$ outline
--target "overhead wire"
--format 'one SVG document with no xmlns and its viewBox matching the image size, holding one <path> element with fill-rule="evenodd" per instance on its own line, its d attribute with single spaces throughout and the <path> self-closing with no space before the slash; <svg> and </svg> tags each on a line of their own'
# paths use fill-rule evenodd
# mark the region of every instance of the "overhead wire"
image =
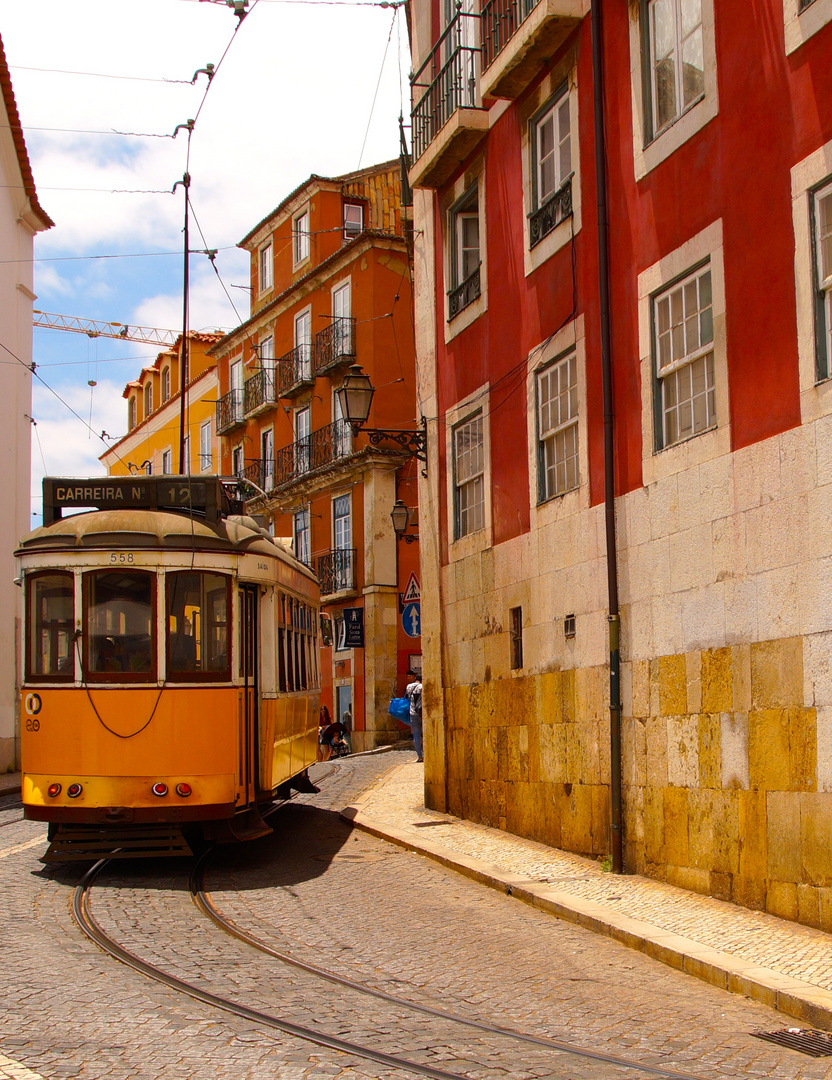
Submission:
<svg viewBox="0 0 832 1080">
<path fill-rule="evenodd" d="M 398 9 L 395 8 L 382 60 L 376 87 L 371 105 L 367 126 L 358 161 L 358 168 L 360 168 L 370 129 L 372 123 L 372 119 L 383 75 L 390 43 L 394 27 L 396 23 L 398 15 Z"/>
</svg>

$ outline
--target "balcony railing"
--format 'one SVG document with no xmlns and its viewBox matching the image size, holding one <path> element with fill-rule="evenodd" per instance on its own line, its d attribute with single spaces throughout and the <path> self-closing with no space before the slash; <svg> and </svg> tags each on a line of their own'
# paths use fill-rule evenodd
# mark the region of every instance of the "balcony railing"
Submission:
<svg viewBox="0 0 832 1080">
<path fill-rule="evenodd" d="M 482 7 L 481 23 L 483 62 L 483 68 L 487 69 L 508 43 L 521 25 L 538 4 L 540 0 L 487 0 Z"/>
<path fill-rule="evenodd" d="M 294 482 L 306 474 L 347 456 L 352 453 L 352 434 L 350 426 L 346 421 L 340 420 L 312 433 L 308 436 L 294 442 L 276 452 L 273 470 L 265 477 L 274 488 Z M 260 484 L 266 490 L 270 490 L 265 484 Z"/>
<path fill-rule="evenodd" d="M 450 22 L 427 59 L 413 77 L 413 91 L 424 90 L 412 110 L 412 141 L 414 162 L 418 160 L 454 112 L 461 108 L 477 108 L 477 83 L 481 52 L 479 41 L 479 14 L 471 14 L 459 11 Z"/>
<path fill-rule="evenodd" d="M 341 591 L 350 591 L 356 589 L 356 549 L 340 549 L 327 551 L 317 557 L 315 563 L 315 569 L 319 579 L 322 596 L 328 596 Z"/>
<path fill-rule="evenodd" d="M 343 363 L 351 363 L 355 361 L 355 319 L 347 317 L 335 317 L 330 324 L 315 336 L 315 373 L 321 374 Z"/>
<path fill-rule="evenodd" d="M 246 416 L 254 414 L 269 406 L 276 404 L 276 378 L 274 369 L 263 369 L 247 379 L 244 385 L 244 411 Z"/>
<path fill-rule="evenodd" d="M 529 215 L 529 240 L 530 248 L 535 246 L 539 242 L 560 223 L 572 215 L 572 186 L 570 178 L 541 206 Z"/>
<path fill-rule="evenodd" d="M 314 382 L 314 377 L 312 365 L 312 343 L 305 343 L 297 346 L 278 360 L 276 365 L 277 375 L 277 390 L 278 396 L 289 396 Z"/>
<path fill-rule="evenodd" d="M 459 286 L 448 292 L 448 320 L 450 321 L 466 307 L 480 296 L 481 286 L 480 264 Z"/>
<path fill-rule="evenodd" d="M 221 435 L 240 424 L 244 423 L 244 393 L 242 389 L 233 389 L 221 397 L 216 403 L 216 422 L 217 434 Z"/>
</svg>

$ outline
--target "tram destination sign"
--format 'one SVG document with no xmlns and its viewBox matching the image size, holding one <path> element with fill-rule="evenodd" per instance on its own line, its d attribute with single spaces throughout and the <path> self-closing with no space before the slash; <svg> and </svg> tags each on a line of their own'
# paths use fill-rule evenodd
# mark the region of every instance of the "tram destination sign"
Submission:
<svg viewBox="0 0 832 1080">
<path fill-rule="evenodd" d="M 43 479 L 43 521 L 46 526 L 62 518 L 63 511 L 93 508 L 104 510 L 121 509 L 178 510 L 202 513 L 210 520 L 215 520 L 221 512 L 233 512 L 219 477 L 204 477 L 197 479 L 187 476 L 164 475 L 159 477 L 141 476 L 108 476 L 85 479 L 48 477 Z"/>
</svg>

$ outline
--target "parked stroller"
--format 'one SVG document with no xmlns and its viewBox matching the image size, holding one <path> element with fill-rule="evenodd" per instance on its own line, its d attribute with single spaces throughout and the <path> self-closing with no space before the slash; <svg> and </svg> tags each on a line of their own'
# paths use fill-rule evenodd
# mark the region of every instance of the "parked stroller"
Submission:
<svg viewBox="0 0 832 1080">
<path fill-rule="evenodd" d="M 351 752 L 351 748 L 347 738 L 348 730 L 346 726 L 339 721 L 328 725 L 324 730 L 321 737 L 322 742 L 331 747 L 330 759 L 348 756 Z"/>
</svg>

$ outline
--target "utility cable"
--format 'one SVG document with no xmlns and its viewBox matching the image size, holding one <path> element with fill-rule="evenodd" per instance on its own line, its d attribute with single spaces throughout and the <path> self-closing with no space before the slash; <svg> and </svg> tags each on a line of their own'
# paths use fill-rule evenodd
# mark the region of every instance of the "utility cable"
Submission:
<svg viewBox="0 0 832 1080">
<path fill-rule="evenodd" d="M 364 151 L 368 138 L 374 110 L 383 75 L 384 69 L 392 35 L 398 14 L 398 9 L 395 9 L 391 23 L 387 41 L 384 52 L 378 79 L 370 110 L 367 127 L 362 145 L 357 167 L 360 169 Z"/>
</svg>

